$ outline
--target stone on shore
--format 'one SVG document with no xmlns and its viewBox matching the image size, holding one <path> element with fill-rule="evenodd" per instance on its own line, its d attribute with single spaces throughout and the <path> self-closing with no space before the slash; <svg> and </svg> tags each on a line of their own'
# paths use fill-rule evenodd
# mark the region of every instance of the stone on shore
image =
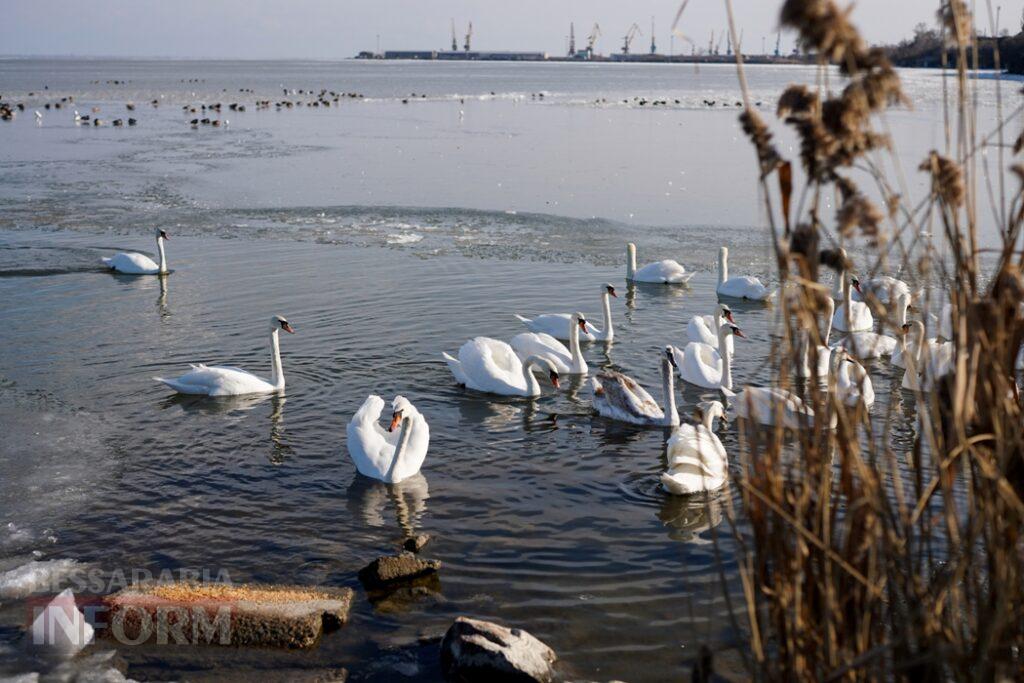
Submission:
<svg viewBox="0 0 1024 683">
<path fill-rule="evenodd" d="M 368 591 L 383 591 L 420 581 L 435 579 L 441 565 L 440 561 L 422 559 L 410 552 L 404 552 L 398 555 L 379 557 L 361 570 L 358 575 L 360 580 Z"/>
<path fill-rule="evenodd" d="M 505 627 L 489 622 L 459 616 L 446 634 L 441 645 L 441 664 L 444 675 L 450 680 L 470 682 L 475 681 L 529 683 L 547 683 L 554 678 L 553 665 L 557 657 L 552 649 L 529 633 L 521 629 Z"/>
<path fill-rule="evenodd" d="M 427 545 L 432 538 L 430 534 L 423 533 L 408 537 L 403 541 L 403 548 L 407 551 L 418 553 Z"/>
<path fill-rule="evenodd" d="M 109 617 L 107 634 L 123 644 L 159 643 L 164 644 L 211 644 L 218 645 L 295 648 L 307 648 L 317 644 L 324 631 L 338 628 L 347 622 L 353 594 L 351 588 L 336 588 L 245 584 L 235 585 L 182 582 L 169 584 L 138 585 L 123 590 L 107 598 Z"/>
</svg>

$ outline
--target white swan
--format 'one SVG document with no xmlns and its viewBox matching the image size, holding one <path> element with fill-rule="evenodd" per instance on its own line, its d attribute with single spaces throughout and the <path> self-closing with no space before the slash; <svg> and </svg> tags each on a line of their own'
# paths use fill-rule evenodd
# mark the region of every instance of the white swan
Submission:
<svg viewBox="0 0 1024 683">
<path fill-rule="evenodd" d="M 672 434 L 667 443 L 667 470 L 661 475 L 661 482 L 666 491 L 675 495 L 689 495 L 705 491 L 714 491 L 725 485 L 728 475 L 728 460 L 726 451 L 718 436 L 713 432 L 713 422 L 716 417 L 724 418 L 724 408 L 721 402 L 713 401 L 698 407 L 701 422 L 696 425 L 682 424 Z"/>
<path fill-rule="evenodd" d="M 570 314 L 544 314 L 531 319 L 515 314 L 516 318 L 525 324 L 527 328 L 533 332 L 546 334 L 562 341 L 569 341 L 572 323 Z M 598 341 L 611 341 L 614 337 L 610 306 L 610 297 L 618 297 L 612 284 L 603 284 L 601 292 L 603 315 L 603 328 L 598 328 L 588 322 L 588 331 L 580 335 L 580 339 L 587 342 Z"/>
<path fill-rule="evenodd" d="M 664 411 L 654 400 L 647 391 L 631 378 L 623 374 L 611 371 L 603 373 L 592 379 L 593 399 L 594 408 L 602 416 L 609 419 L 641 425 L 660 426 L 675 426 L 679 424 L 679 417 L 676 408 L 672 367 L 674 363 L 670 348 L 666 348 L 661 364 Z"/>
<path fill-rule="evenodd" d="M 867 302 L 872 298 L 884 306 L 888 306 L 891 302 L 896 302 L 905 294 L 908 306 L 913 296 L 909 285 L 902 280 L 889 276 L 882 275 L 864 280 L 855 277 L 851 278 L 854 289 L 850 296 L 854 301 Z"/>
<path fill-rule="evenodd" d="M 689 383 L 705 388 L 716 389 L 723 387 L 732 389 L 732 375 L 731 366 L 732 354 L 728 349 L 727 339 L 732 336 L 745 337 L 739 327 L 730 323 L 719 327 L 717 347 L 702 343 L 692 342 L 687 345 L 681 354 L 677 348 L 669 347 L 672 356 L 681 378 Z M 725 353 L 720 353 L 716 348 L 727 348 Z"/>
<path fill-rule="evenodd" d="M 350 456 L 361 474 L 391 484 L 397 483 L 418 474 L 426 455 L 429 444 L 429 427 L 425 419 L 407 399 L 397 395 L 392 403 L 393 412 L 389 428 L 386 432 L 378 422 L 386 402 L 378 395 L 369 395 L 347 426 L 347 445 Z"/>
<path fill-rule="evenodd" d="M 457 359 L 446 353 L 442 354 L 457 382 L 476 391 L 504 395 L 532 397 L 541 395 L 541 387 L 531 371 L 534 366 L 548 370 L 550 380 L 556 388 L 560 387 L 558 373 L 550 360 L 536 356 L 530 356 L 524 362 L 520 360 L 510 345 L 502 341 L 485 337 L 476 337 L 463 344 L 459 351 Z"/>
<path fill-rule="evenodd" d="M 955 345 L 950 341 L 940 343 L 933 339 L 929 339 L 922 343 L 925 333 L 925 329 L 922 321 L 916 320 L 903 327 L 908 332 L 913 329 L 917 343 L 912 347 L 906 343 L 902 356 L 906 369 L 901 385 L 903 389 L 928 392 L 933 391 L 942 378 L 953 372 Z"/>
<path fill-rule="evenodd" d="M 838 398 L 848 407 L 854 407 L 859 403 L 870 409 L 875 400 L 875 395 L 870 377 L 864 367 L 851 356 L 844 352 L 837 373 L 837 381 L 836 388 Z"/>
<path fill-rule="evenodd" d="M 285 388 L 285 381 L 282 368 L 279 343 L 279 329 L 294 334 L 294 330 L 282 316 L 273 316 L 270 321 L 271 360 L 272 364 L 270 381 L 268 381 L 235 367 L 220 366 L 192 365 L 192 371 L 174 379 L 153 378 L 180 393 L 193 395 L 228 396 L 279 392 Z"/>
<path fill-rule="evenodd" d="M 898 340 L 893 337 L 874 332 L 865 331 L 849 333 L 845 339 L 832 344 L 832 349 L 843 349 L 850 352 L 857 358 L 864 360 L 894 355 L 898 349 Z M 907 312 L 913 295 L 908 291 L 899 294 L 895 299 L 896 303 L 897 325 L 901 328 L 906 322 Z"/>
<path fill-rule="evenodd" d="M 689 341 L 703 343 L 719 348 L 717 332 L 721 325 L 721 321 L 723 317 L 732 324 L 736 324 L 731 309 L 724 303 L 719 303 L 713 315 L 701 315 L 693 316 L 687 326 L 687 336 Z M 726 342 L 731 352 L 733 344 L 732 338 L 728 337 Z"/>
<path fill-rule="evenodd" d="M 908 365 L 907 360 L 909 356 L 920 357 L 922 339 L 933 353 L 941 344 L 936 337 L 926 338 L 925 326 L 919 319 L 909 323 L 904 323 L 901 327 L 901 338 L 898 342 L 896 348 L 891 357 L 890 361 L 893 366 L 906 369 Z"/>
<path fill-rule="evenodd" d="M 627 243 L 627 281 L 664 284 L 682 284 L 688 282 L 692 277 L 694 273 L 687 273 L 684 267 L 675 260 L 668 259 L 648 264 L 638 269 L 636 263 L 636 248 L 634 243 Z"/>
<path fill-rule="evenodd" d="M 164 274 L 168 272 L 167 268 L 164 241 L 170 239 L 164 230 L 156 228 L 156 240 L 160 261 L 159 265 L 150 258 L 140 253 L 128 252 L 118 253 L 111 257 L 105 257 L 101 259 L 104 265 L 119 273 L 135 275 L 149 275 Z"/>
<path fill-rule="evenodd" d="M 851 300 L 851 284 L 846 275 L 846 271 L 844 270 L 839 274 L 842 279 L 843 304 L 836 308 L 833 318 L 833 328 L 839 332 L 851 332 L 870 331 L 874 325 L 874 320 L 869 307 L 866 303 Z M 849 323 L 847 319 L 847 311 L 849 311 Z"/>
<path fill-rule="evenodd" d="M 719 250 L 719 277 L 716 291 L 718 296 L 757 301 L 765 301 L 771 299 L 776 293 L 764 286 L 758 278 L 750 276 L 739 276 L 729 277 L 728 268 L 728 248 L 723 246 Z"/>
<path fill-rule="evenodd" d="M 730 400 L 730 417 L 749 419 L 763 425 L 775 426 L 777 412 L 781 412 L 783 426 L 793 430 L 798 430 L 813 427 L 815 419 L 814 410 L 805 404 L 799 397 L 784 389 L 765 387 L 747 387 L 737 394 L 723 387 L 722 391 Z M 833 412 L 830 427 L 835 428 L 836 416 Z"/>
<path fill-rule="evenodd" d="M 551 362 L 559 374 L 574 375 L 588 375 L 589 368 L 581 353 L 579 339 L 581 331 L 587 333 L 587 322 L 582 313 L 576 312 L 571 317 L 572 324 L 569 337 L 569 348 L 550 335 L 543 333 L 527 332 L 517 335 L 511 339 L 510 344 L 520 359 L 524 360 L 530 356 L 544 357 Z"/>
<path fill-rule="evenodd" d="M 817 353 L 816 366 L 813 371 L 810 367 L 811 346 L 813 342 L 809 329 L 803 332 L 800 343 L 801 347 L 801 361 L 796 370 L 797 376 L 805 378 L 812 377 L 823 377 L 829 374 L 831 364 L 832 348 L 828 345 L 833 325 L 833 319 L 835 304 L 830 296 L 826 296 L 824 301 L 825 309 L 826 329 L 822 344 L 816 345 Z"/>
</svg>

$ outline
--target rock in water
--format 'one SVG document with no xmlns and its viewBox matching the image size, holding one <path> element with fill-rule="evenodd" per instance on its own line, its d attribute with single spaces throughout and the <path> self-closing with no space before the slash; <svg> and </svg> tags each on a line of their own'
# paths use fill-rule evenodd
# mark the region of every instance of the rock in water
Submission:
<svg viewBox="0 0 1024 683">
<path fill-rule="evenodd" d="M 431 535 L 423 533 L 408 537 L 403 541 L 403 548 L 408 551 L 415 553 L 419 553 L 427 544 L 431 539 Z"/>
<path fill-rule="evenodd" d="M 67 656 L 73 655 L 93 641 L 94 629 L 86 620 L 84 614 L 78 609 L 73 592 L 69 587 L 56 596 L 34 619 L 31 628 L 33 645 L 50 648 L 55 652 Z"/>
<path fill-rule="evenodd" d="M 436 576 L 441 564 L 438 560 L 424 560 L 409 552 L 404 552 L 398 555 L 379 557 L 361 570 L 358 575 L 359 579 L 369 591 L 387 590 L 411 582 Z"/>
<path fill-rule="evenodd" d="M 449 680 L 528 683 L 532 682 L 547 683 L 554 678 L 553 665 L 557 657 L 552 649 L 525 630 L 504 627 L 493 623 L 459 616 L 445 635 L 441 645 L 441 666 L 444 674 Z"/>
</svg>

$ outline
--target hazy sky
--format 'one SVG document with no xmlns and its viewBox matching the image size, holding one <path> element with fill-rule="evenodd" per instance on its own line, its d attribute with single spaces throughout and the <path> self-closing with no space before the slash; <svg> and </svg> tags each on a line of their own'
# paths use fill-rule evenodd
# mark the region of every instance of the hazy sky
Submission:
<svg viewBox="0 0 1024 683">
<path fill-rule="evenodd" d="M 350 57 L 360 50 L 375 50 L 378 34 L 382 49 L 447 49 L 450 45 L 450 19 L 455 19 L 460 42 L 468 20 L 474 21 L 473 49 L 511 49 L 545 51 L 558 55 L 565 51 L 570 20 L 575 22 L 578 45 L 596 21 L 604 32 L 596 47 L 603 53 L 618 50 L 625 32 L 634 21 L 640 24 L 644 35 L 637 39 L 641 52 L 649 48 L 651 16 L 655 18 L 659 51 L 669 51 L 669 27 L 680 2 L 673 0 L 0 0 L 0 53 L 11 55 L 86 55 L 236 58 L 295 58 L 334 59 Z M 916 22 L 932 22 L 938 0 L 859 0 L 852 16 L 870 42 L 891 42 L 910 35 Z M 745 30 L 744 45 L 747 52 L 760 52 L 763 38 L 769 50 L 774 46 L 777 12 L 782 0 L 734 0 L 739 26 Z M 682 32 L 704 47 L 713 29 L 717 33 L 725 27 L 724 0 L 690 0 L 682 21 Z M 992 0 L 993 7 L 1002 4 L 1001 26 L 1019 31 L 1023 0 Z M 676 51 L 690 50 L 678 36 L 674 42 Z M 986 11 L 979 23 L 986 31 L 990 26 Z M 792 40 L 783 35 L 784 50 Z M 976 0 L 978 8 L 986 7 L 984 0 Z"/>
</svg>

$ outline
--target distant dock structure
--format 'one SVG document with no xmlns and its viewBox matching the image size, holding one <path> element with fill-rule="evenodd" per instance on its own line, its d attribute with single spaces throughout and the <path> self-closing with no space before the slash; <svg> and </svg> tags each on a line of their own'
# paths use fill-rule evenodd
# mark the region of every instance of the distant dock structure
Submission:
<svg viewBox="0 0 1024 683">
<path fill-rule="evenodd" d="M 411 60 L 474 61 L 546 61 L 550 58 L 546 52 L 494 51 L 449 51 L 427 50 L 387 50 L 380 53 L 375 53 L 367 51 L 361 52 L 356 57 L 360 59 Z"/>
<path fill-rule="evenodd" d="M 607 55 L 598 54 L 595 44 L 602 34 L 600 27 L 596 22 L 587 37 L 585 48 L 577 49 L 574 23 L 570 22 L 567 39 L 568 49 L 564 55 L 553 56 L 541 51 L 484 51 L 472 49 L 474 34 L 472 21 L 468 22 L 461 46 L 454 18 L 450 23 L 450 50 L 380 50 L 379 43 L 376 51 L 360 51 L 356 59 L 378 60 L 558 62 L 574 61 L 733 64 L 737 58 L 730 39 L 723 55 L 720 44 L 727 35 L 726 31 L 719 32 L 717 43 L 714 30 L 706 50 L 695 45 L 690 55 L 657 53 L 654 20 L 652 16 L 649 52 L 636 52 L 631 49 L 634 40 L 643 34 L 639 24 L 633 22 L 622 39 L 621 50 Z M 766 39 L 762 39 L 762 54 L 742 53 L 744 61 L 751 64 L 805 64 L 813 58 L 795 53 L 786 57 L 780 54 L 780 38 L 777 37 L 774 54 L 766 54 Z M 739 44 L 742 45 L 742 30 Z"/>
</svg>

